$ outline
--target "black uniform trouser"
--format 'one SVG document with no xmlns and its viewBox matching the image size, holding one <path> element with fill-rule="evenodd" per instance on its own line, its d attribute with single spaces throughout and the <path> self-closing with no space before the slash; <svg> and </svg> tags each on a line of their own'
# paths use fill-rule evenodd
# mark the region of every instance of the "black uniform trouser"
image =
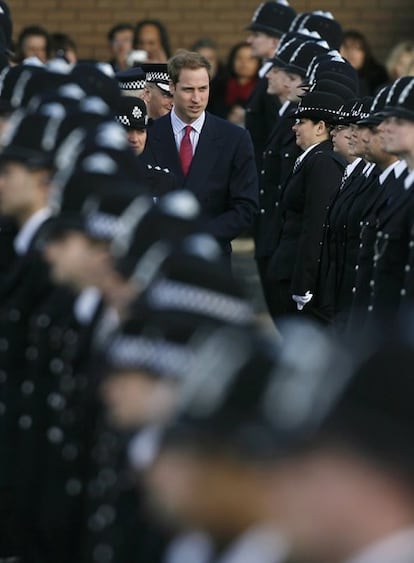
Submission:
<svg viewBox="0 0 414 563">
<path fill-rule="evenodd" d="M 270 260 L 270 256 L 266 256 L 264 257 L 257 257 L 255 258 L 262 289 L 263 295 L 268 309 L 271 314 L 271 306 L 273 297 L 274 289 L 274 283 L 269 281 L 267 274 Z"/>
</svg>

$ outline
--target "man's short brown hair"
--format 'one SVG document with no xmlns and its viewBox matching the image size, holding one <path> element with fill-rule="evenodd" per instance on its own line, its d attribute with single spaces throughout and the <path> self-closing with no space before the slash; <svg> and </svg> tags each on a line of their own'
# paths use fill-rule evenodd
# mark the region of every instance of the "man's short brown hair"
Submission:
<svg viewBox="0 0 414 563">
<path fill-rule="evenodd" d="M 174 85 L 178 83 L 181 70 L 185 68 L 186 69 L 196 70 L 200 68 L 205 68 L 210 78 L 211 78 L 211 64 L 205 57 L 198 53 L 185 50 L 181 50 L 168 61 L 168 73 L 172 82 Z"/>
</svg>

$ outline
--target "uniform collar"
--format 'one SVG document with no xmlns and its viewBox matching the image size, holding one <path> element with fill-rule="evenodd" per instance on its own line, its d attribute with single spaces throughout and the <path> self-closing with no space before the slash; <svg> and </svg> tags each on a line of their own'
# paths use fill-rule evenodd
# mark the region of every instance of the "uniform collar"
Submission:
<svg viewBox="0 0 414 563">
<path fill-rule="evenodd" d="M 379 176 L 379 184 L 382 185 L 385 181 L 391 172 L 393 170 L 394 170 L 399 163 L 401 161 L 396 161 L 386 168 Z"/>
<path fill-rule="evenodd" d="M 273 529 L 264 526 L 253 528 L 247 531 L 233 542 L 228 549 L 222 556 L 218 558 L 218 563 L 282 563 L 287 559 L 289 550 L 285 539 Z"/>
<path fill-rule="evenodd" d="M 31 242 L 42 224 L 51 216 L 51 212 L 49 208 L 42 208 L 33 214 L 24 224 L 19 231 L 14 241 L 14 246 L 15 252 L 19 255 L 25 255 L 29 250 Z"/>
<path fill-rule="evenodd" d="M 412 563 L 414 551 L 414 527 L 412 528 L 404 529 L 376 542 L 359 553 L 343 562 L 346 563 Z"/>
<path fill-rule="evenodd" d="M 298 162 L 302 163 L 306 156 L 316 147 L 321 143 L 316 143 L 307 148 L 298 158 Z"/>
<path fill-rule="evenodd" d="M 346 167 L 347 176 L 349 177 L 352 173 L 355 170 L 362 160 L 362 158 L 358 157 Z"/>
<path fill-rule="evenodd" d="M 284 115 L 291 104 L 292 103 L 288 100 L 282 104 L 282 105 L 279 110 L 279 116 L 283 116 Z"/>
<path fill-rule="evenodd" d="M 407 168 L 407 164 L 405 160 L 400 160 L 394 170 L 394 173 L 397 180 Z"/>
<path fill-rule="evenodd" d="M 88 287 L 81 292 L 78 296 L 74 304 L 74 313 L 77 320 L 80 324 L 85 326 L 90 324 L 98 308 L 99 304 L 101 300 L 101 294 L 99 290 L 95 287 Z"/>
</svg>

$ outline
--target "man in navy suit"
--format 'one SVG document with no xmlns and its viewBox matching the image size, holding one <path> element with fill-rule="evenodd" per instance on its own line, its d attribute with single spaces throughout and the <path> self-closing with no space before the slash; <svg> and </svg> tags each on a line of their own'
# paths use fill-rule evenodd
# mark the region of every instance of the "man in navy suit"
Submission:
<svg viewBox="0 0 414 563">
<path fill-rule="evenodd" d="M 169 61 L 170 88 L 173 96 L 174 104 L 172 111 L 167 115 L 156 120 L 148 131 L 148 139 L 145 151 L 142 157 L 147 164 L 167 168 L 176 175 L 179 186 L 193 192 L 199 200 L 208 223 L 207 228 L 221 244 L 225 254 L 230 254 L 232 240 L 250 228 L 258 208 L 258 188 L 253 146 L 248 132 L 205 111 L 209 98 L 210 64 L 204 57 L 197 53 L 182 51 Z"/>
</svg>

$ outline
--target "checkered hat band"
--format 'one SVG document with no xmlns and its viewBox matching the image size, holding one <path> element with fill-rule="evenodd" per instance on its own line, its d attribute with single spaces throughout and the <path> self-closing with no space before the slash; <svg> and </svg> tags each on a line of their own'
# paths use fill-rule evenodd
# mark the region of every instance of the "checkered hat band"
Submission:
<svg viewBox="0 0 414 563">
<path fill-rule="evenodd" d="M 123 90 L 140 90 L 144 89 L 146 80 L 142 78 L 142 80 L 129 81 L 125 82 L 119 82 L 118 84 L 120 89 Z"/>
<path fill-rule="evenodd" d="M 85 223 L 86 231 L 91 237 L 104 240 L 111 240 L 116 235 L 119 222 L 119 217 L 111 215 L 97 211 L 99 212 L 94 212 L 86 216 Z"/>
<path fill-rule="evenodd" d="M 163 280 L 154 284 L 149 293 L 148 299 L 150 304 L 155 308 L 171 310 L 179 310 L 183 312 L 198 314 L 221 321 L 231 322 L 237 324 L 244 324 L 252 320 L 253 315 L 251 307 L 244 300 L 204 288 L 197 287 L 187 284 L 174 281 Z"/>
<path fill-rule="evenodd" d="M 129 120 L 128 116 L 124 115 L 117 115 L 119 116 L 115 116 L 116 121 L 120 123 L 121 125 L 129 127 L 131 126 L 130 120 Z"/>
<path fill-rule="evenodd" d="M 167 84 L 169 83 L 170 78 L 167 72 L 148 72 L 146 76 L 147 83 L 148 82 L 155 82 L 155 83 L 159 82 Z"/>
<path fill-rule="evenodd" d="M 125 336 L 123 335 L 116 338 L 109 349 L 108 356 L 109 362 L 118 369 L 145 369 L 163 376 L 180 377 L 186 374 L 192 362 L 193 356 L 189 349 L 184 346 L 162 340 L 154 340 L 139 336 Z"/>
</svg>

